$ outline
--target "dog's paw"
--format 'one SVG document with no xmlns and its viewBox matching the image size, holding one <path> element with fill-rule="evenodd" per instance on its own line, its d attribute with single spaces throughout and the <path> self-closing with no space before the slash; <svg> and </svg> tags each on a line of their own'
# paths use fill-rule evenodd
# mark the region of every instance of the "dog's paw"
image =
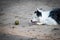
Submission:
<svg viewBox="0 0 60 40">
<path fill-rule="evenodd" d="M 44 23 L 35 23 L 38 25 L 42 25 Z"/>
<path fill-rule="evenodd" d="M 45 25 L 47 24 L 41 23 L 37 23 L 37 25 Z"/>
</svg>

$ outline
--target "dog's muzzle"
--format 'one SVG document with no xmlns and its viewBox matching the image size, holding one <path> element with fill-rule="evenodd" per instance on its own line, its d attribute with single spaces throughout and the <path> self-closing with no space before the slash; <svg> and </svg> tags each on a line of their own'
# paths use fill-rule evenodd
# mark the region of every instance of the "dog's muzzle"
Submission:
<svg viewBox="0 0 60 40">
<path fill-rule="evenodd" d="M 31 20 L 31 24 L 32 23 L 36 24 L 38 22 L 36 21 Z"/>
</svg>

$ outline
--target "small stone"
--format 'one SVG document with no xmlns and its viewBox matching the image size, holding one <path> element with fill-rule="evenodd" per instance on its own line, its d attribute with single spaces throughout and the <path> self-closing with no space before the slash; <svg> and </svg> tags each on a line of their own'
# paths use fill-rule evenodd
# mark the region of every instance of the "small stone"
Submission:
<svg viewBox="0 0 60 40">
<path fill-rule="evenodd" d="M 52 30 L 60 30 L 59 28 L 55 28 Z"/>
<path fill-rule="evenodd" d="M 57 39 L 52 39 L 55 40 Z"/>
<path fill-rule="evenodd" d="M 29 29 L 28 32 L 30 31 Z"/>
<path fill-rule="evenodd" d="M 56 33 L 53 34 L 56 35 Z"/>
<path fill-rule="evenodd" d="M 30 34 L 32 34 L 31 32 Z"/>
<path fill-rule="evenodd" d="M 31 31 L 36 31 L 34 29 Z"/>
<path fill-rule="evenodd" d="M 40 30 L 39 32 L 41 32 Z"/>
<path fill-rule="evenodd" d="M 15 23 L 15 25 L 19 25 L 19 20 L 16 20 Z"/>
<path fill-rule="evenodd" d="M 14 26 L 11 28 L 16 28 Z"/>
</svg>

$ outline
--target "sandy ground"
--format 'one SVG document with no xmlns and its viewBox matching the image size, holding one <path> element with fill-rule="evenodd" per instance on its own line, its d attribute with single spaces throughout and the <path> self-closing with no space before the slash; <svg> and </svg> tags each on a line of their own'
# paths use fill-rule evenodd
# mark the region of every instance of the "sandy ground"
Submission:
<svg viewBox="0 0 60 40">
<path fill-rule="evenodd" d="M 24 0 L 26 1 L 22 0 L 11 0 L 13 1 L 9 0 L 5 0 L 7 1 L 2 0 L 1 2 L 0 0 L 0 6 L 1 4 L 0 9 L 0 40 L 60 40 L 60 26 L 59 25 L 55 26 L 43 25 L 35 25 L 31 24 L 30 20 L 31 20 L 33 14 L 37 7 L 38 8 L 43 8 L 43 10 L 47 10 L 57 7 L 59 7 L 59 3 L 60 1 L 58 0 L 59 1 L 49 0 L 39 0 L 41 1 L 37 0 Z M 18 25 L 14 25 L 14 23 L 16 19 L 18 19 L 20 24 Z"/>
</svg>

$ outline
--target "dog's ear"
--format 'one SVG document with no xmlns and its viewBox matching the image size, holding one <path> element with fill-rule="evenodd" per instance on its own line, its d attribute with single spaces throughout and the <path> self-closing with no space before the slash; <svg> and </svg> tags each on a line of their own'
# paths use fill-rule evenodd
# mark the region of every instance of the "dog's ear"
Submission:
<svg viewBox="0 0 60 40">
<path fill-rule="evenodd" d="M 36 13 L 37 13 L 37 11 L 33 12 Z"/>
<path fill-rule="evenodd" d="M 42 10 L 37 8 L 37 10 L 40 12 L 44 12 Z"/>
</svg>

